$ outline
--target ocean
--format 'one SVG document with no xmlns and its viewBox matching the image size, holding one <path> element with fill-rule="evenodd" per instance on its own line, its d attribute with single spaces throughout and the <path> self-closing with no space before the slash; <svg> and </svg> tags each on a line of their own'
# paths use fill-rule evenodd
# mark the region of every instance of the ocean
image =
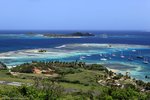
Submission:
<svg viewBox="0 0 150 100">
<path fill-rule="evenodd" d="M 0 61 L 4 63 L 8 66 L 10 67 L 27 62 L 30 62 L 34 60 L 43 61 L 59 60 L 62 61 L 76 61 L 74 60 L 83 61 L 89 63 L 95 63 L 102 64 L 108 68 L 117 70 L 118 73 L 123 73 L 123 74 L 128 71 L 133 78 L 139 79 L 150 82 L 150 79 L 145 79 L 145 75 L 150 76 L 150 32 L 138 31 L 90 31 L 86 30 L 86 31 L 77 30 L 71 31 L 61 30 L 57 31 L 55 30 L 51 31 L 47 30 L 41 31 L 43 30 L 17 30 L 19 31 L 13 30 L 8 31 L 2 30 L 4 31 L 0 31 Z M 47 33 L 64 34 L 74 33 L 72 32 L 89 32 L 94 34 L 97 36 L 92 37 L 70 38 L 51 38 L 45 37 L 41 34 Z M 41 53 L 37 52 L 37 50 L 42 49 L 44 48 L 48 51 L 45 53 Z M 34 33 L 38 33 L 38 35 L 29 35 L 30 32 Z M 142 58 L 138 57 L 140 56 L 144 57 Z"/>
</svg>

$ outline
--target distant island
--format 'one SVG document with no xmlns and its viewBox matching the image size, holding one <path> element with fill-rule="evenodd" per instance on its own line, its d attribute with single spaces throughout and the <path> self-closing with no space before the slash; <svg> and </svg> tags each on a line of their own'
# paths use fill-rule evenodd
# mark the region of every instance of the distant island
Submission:
<svg viewBox="0 0 150 100">
<path fill-rule="evenodd" d="M 94 34 L 86 32 L 87 33 L 79 32 L 74 32 L 76 33 L 64 34 L 50 33 L 43 33 L 42 35 L 46 37 L 52 37 L 57 38 L 61 38 L 74 37 L 83 37 L 83 36 L 87 37 L 92 36 L 96 36 Z M 40 34 L 34 33 L 30 32 L 32 33 L 26 33 L 29 35 L 38 35 Z"/>
</svg>

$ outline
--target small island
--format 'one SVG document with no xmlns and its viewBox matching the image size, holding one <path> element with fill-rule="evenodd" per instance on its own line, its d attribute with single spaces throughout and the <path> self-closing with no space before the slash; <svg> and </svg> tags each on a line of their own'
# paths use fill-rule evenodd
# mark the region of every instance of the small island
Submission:
<svg viewBox="0 0 150 100">
<path fill-rule="evenodd" d="M 47 50 L 41 49 L 37 51 L 41 53 L 43 52 L 47 52 Z"/>
<path fill-rule="evenodd" d="M 66 38 L 69 37 L 67 38 L 72 37 L 81 37 L 85 36 L 83 37 L 92 36 L 96 36 L 94 34 L 90 33 L 86 33 L 78 32 L 74 32 L 76 33 L 66 34 L 52 34 L 50 33 L 44 34 L 44 36 L 49 37 L 63 38 Z"/>
<path fill-rule="evenodd" d="M 96 36 L 94 34 L 86 32 L 85 33 L 83 32 L 74 32 L 76 33 L 65 34 L 61 34 L 57 33 L 59 34 L 55 33 L 47 33 L 39 34 L 42 35 L 46 37 L 57 38 L 69 38 L 82 37 L 87 37 Z M 30 32 L 31 33 L 27 33 L 27 35 L 31 35 L 31 36 L 35 35 L 39 35 L 38 33 L 34 33 Z"/>
</svg>

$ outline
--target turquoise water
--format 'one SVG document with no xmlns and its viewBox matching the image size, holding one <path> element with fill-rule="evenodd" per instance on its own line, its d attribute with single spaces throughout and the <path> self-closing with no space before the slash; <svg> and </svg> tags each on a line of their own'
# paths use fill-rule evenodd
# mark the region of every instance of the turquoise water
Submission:
<svg viewBox="0 0 150 100">
<path fill-rule="evenodd" d="M 44 37 L 40 34 L 33 36 L 25 34 L 26 31 L 12 31 L 14 32 L 8 31 L 3 31 L 1 32 L 0 33 L 0 61 L 4 62 L 8 67 L 12 67 L 26 62 L 30 62 L 34 60 L 43 61 L 57 60 L 66 61 L 73 61 L 77 60 L 80 61 L 84 61 L 88 63 L 97 63 L 102 64 L 108 68 L 118 70 L 118 72 L 124 73 L 128 71 L 132 77 L 146 81 L 150 81 L 149 79 L 145 79 L 145 75 L 146 75 L 150 76 L 150 41 L 150 37 L 149 33 L 139 32 L 110 32 L 93 31 L 93 33 L 97 35 L 94 37 L 72 38 L 50 38 Z M 41 49 L 45 48 L 48 52 L 42 53 L 37 52 Z M 73 31 L 71 31 L 63 32 L 65 31 L 58 32 L 63 33 L 69 33 Z M 143 58 L 138 58 L 138 56 L 143 56 Z M 145 61 L 149 62 L 148 64 L 144 63 L 144 61 Z M 40 31 L 39 33 L 44 33 Z"/>
</svg>

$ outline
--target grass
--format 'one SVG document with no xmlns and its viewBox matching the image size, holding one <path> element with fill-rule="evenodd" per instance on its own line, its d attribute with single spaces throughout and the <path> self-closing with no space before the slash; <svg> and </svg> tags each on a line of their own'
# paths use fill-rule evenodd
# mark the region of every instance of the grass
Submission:
<svg viewBox="0 0 150 100">
<path fill-rule="evenodd" d="M 97 91 L 101 91 L 103 87 L 99 85 L 100 84 L 96 82 L 99 80 L 100 80 L 100 76 L 104 75 L 106 73 L 102 71 L 88 70 L 82 69 L 82 71 L 77 73 L 71 74 L 67 74 L 62 78 L 65 80 L 67 80 L 67 82 L 59 82 L 59 86 L 60 85 L 65 88 L 75 89 L 80 90 L 87 91 L 93 89 Z M 0 70 L 0 81 L 17 82 L 28 83 L 32 83 L 34 82 L 33 78 L 36 77 L 49 78 L 49 77 L 42 74 L 20 73 L 16 76 L 8 75 L 8 70 Z M 132 81 L 130 80 L 125 80 L 127 81 L 123 81 L 120 83 L 124 83 L 124 82 L 128 83 L 132 83 Z M 78 83 L 73 83 L 73 82 L 77 82 Z"/>
<path fill-rule="evenodd" d="M 103 72 L 99 71 L 85 70 L 81 70 L 83 71 L 79 73 L 69 74 L 65 75 L 64 78 L 65 80 L 74 81 L 79 81 L 81 83 L 91 85 L 97 85 L 97 81 L 96 78 L 104 74 Z"/>
<path fill-rule="evenodd" d="M 0 84 L 0 90 L 1 90 L 13 89 L 13 88 L 17 86 L 10 86 L 8 85 Z"/>
<path fill-rule="evenodd" d="M 96 78 L 97 76 L 104 75 L 104 72 L 103 71 L 99 71 L 87 70 L 83 69 L 82 72 L 78 73 L 70 74 L 65 75 L 64 78 L 65 80 L 72 81 L 79 81 L 79 83 L 73 84 L 75 83 L 60 82 L 59 84 L 65 88 L 78 89 L 78 90 L 87 91 L 89 90 L 102 91 L 103 87 L 98 84 Z"/>
<path fill-rule="evenodd" d="M 80 90 L 87 91 L 92 89 L 92 88 L 97 90 L 98 92 L 100 88 L 100 86 L 96 85 L 98 83 L 96 83 L 96 79 L 95 79 L 97 75 L 101 75 L 104 73 L 99 71 L 85 70 L 83 68 L 82 72 L 73 74 L 68 74 L 64 76 L 65 80 L 73 81 L 77 81 L 76 80 L 84 84 L 78 84 L 63 82 L 59 82 L 59 85 L 65 88 L 75 89 Z M 31 77 L 42 77 L 46 78 L 46 76 L 39 74 L 35 74 L 21 73 L 17 76 L 12 76 L 7 74 L 8 72 L 8 70 L 1 70 L 0 73 L 0 80 L 2 81 L 17 82 L 29 83 L 33 83 L 33 79 L 32 81 Z M 0 83 L 0 86 L 4 88 L 5 86 L 6 85 L 1 85 Z M 88 84 L 88 86 L 83 85 L 85 84 Z M 23 79 L 21 78 L 26 77 Z M 91 85 L 95 84 L 94 86 Z M 11 87 L 13 86 L 8 86 Z"/>
<path fill-rule="evenodd" d="M 19 82 L 28 83 L 32 83 L 34 81 L 30 79 L 24 79 L 18 78 L 14 76 L 6 74 L 8 73 L 8 70 L 0 70 L 0 81 L 4 81 L 13 82 Z"/>
<path fill-rule="evenodd" d="M 33 78 L 33 77 L 46 78 L 50 77 L 52 76 L 47 76 L 43 74 L 39 74 L 27 73 L 19 73 L 18 76 L 20 77 L 24 77 Z"/>
<path fill-rule="evenodd" d="M 8 70 L 0 70 L 0 78 L 3 77 L 7 77 L 10 76 L 5 73 L 8 73 Z"/>
<path fill-rule="evenodd" d="M 54 76 L 47 76 L 43 74 L 39 74 L 27 73 L 17 73 L 19 74 L 15 76 L 7 74 L 9 71 L 7 70 L 0 70 L 0 81 L 16 82 L 28 83 L 32 83 L 35 81 L 33 80 L 35 77 L 42 78 L 49 78 Z"/>
<path fill-rule="evenodd" d="M 96 76 L 101 75 L 103 75 L 103 72 L 98 71 L 86 70 L 83 69 L 82 72 L 78 73 L 70 74 L 65 75 L 64 78 L 65 80 L 74 81 L 78 81 L 82 84 L 78 84 L 63 82 L 58 83 L 65 88 L 69 88 L 85 90 L 89 90 L 94 87 L 95 88 L 97 88 L 98 85 L 96 81 Z M 32 83 L 34 82 L 32 78 L 33 77 L 42 77 L 46 78 L 48 77 L 40 74 L 35 74 L 21 73 L 17 76 L 12 76 L 7 74 L 8 72 L 8 70 L 0 70 L 0 81 L 18 82 L 28 83 Z M 87 85 L 87 86 L 85 85 L 86 83 Z"/>
<path fill-rule="evenodd" d="M 80 84 L 78 84 L 68 83 L 61 82 L 58 84 L 65 88 L 78 89 L 78 90 L 87 91 L 92 89 L 97 91 L 101 91 L 102 87 L 103 86 L 93 86 L 91 85 L 87 86 Z"/>
</svg>

